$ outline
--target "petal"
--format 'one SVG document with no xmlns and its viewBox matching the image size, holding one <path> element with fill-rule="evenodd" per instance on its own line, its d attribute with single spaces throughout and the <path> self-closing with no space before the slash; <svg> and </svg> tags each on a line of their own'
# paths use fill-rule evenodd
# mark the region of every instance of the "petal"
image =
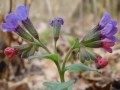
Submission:
<svg viewBox="0 0 120 90">
<path fill-rule="evenodd" d="M 16 12 L 18 16 L 19 16 L 21 20 L 26 20 L 28 17 L 29 12 L 29 8 L 24 6 L 25 5 L 20 5 L 16 8 Z"/>
<path fill-rule="evenodd" d="M 117 24 L 117 21 L 112 20 L 112 24 L 115 26 L 117 26 L 118 22 Z"/>
<path fill-rule="evenodd" d="M 64 24 L 64 20 L 62 18 L 58 17 L 54 18 L 49 24 L 52 26 L 54 26 L 54 24 L 56 21 L 59 22 L 59 25 L 63 25 Z"/>
<path fill-rule="evenodd" d="M 102 18 L 99 23 L 100 26 L 103 27 L 108 23 L 111 22 L 111 18 L 110 14 L 106 12 L 106 14 L 105 12 Z"/>
<path fill-rule="evenodd" d="M 2 27 L 3 32 L 11 31 L 15 29 L 13 28 L 9 25 L 10 24 L 5 23 L 4 24 L 3 22 Z"/>
<path fill-rule="evenodd" d="M 108 35 L 111 36 L 115 35 L 116 34 L 118 30 L 117 27 L 113 27 L 111 31 L 110 31 Z"/>
<path fill-rule="evenodd" d="M 105 38 L 109 39 L 114 42 L 115 42 L 119 40 L 114 36 L 108 36 Z"/>
<path fill-rule="evenodd" d="M 58 22 L 62 25 L 64 24 L 64 22 L 62 18 L 58 17 L 57 18 Z"/>
<path fill-rule="evenodd" d="M 102 35 L 106 35 L 110 33 L 113 27 L 113 25 L 109 23 L 101 30 L 101 33 Z"/>
<path fill-rule="evenodd" d="M 14 27 L 14 28 L 18 26 L 18 23 L 17 22 L 19 21 L 19 17 L 16 15 L 12 13 L 11 13 L 9 14 L 5 17 L 5 19 L 6 23 L 10 23 L 8 24 Z"/>
<path fill-rule="evenodd" d="M 106 38 L 103 40 L 102 41 L 102 46 L 103 48 L 110 47 L 114 46 L 115 44 L 116 43 Z"/>
<path fill-rule="evenodd" d="M 112 53 L 112 49 L 110 48 L 103 48 L 104 50 L 110 53 Z"/>
<path fill-rule="evenodd" d="M 53 26 L 53 19 L 49 24 L 52 26 Z"/>
</svg>

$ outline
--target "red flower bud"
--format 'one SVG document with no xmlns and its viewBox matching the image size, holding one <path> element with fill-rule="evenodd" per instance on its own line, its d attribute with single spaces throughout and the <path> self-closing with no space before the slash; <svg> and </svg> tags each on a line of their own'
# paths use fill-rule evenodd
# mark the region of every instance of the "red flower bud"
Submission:
<svg viewBox="0 0 120 90">
<path fill-rule="evenodd" d="M 4 54 L 9 58 L 11 58 L 15 57 L 17 53 L 16 54 L 16 49 L 12 47 L 7 47 L 6 49 L 5 47 Z"/>
<path fill-rule="evenodd" d="M 107 66 L 108 62 L 109 61 L 105 59 L 100 56 L 96 59 L 96 64 L 99 69 L 101 68 L 105 68 L 103 67 Z"/>
</svg>

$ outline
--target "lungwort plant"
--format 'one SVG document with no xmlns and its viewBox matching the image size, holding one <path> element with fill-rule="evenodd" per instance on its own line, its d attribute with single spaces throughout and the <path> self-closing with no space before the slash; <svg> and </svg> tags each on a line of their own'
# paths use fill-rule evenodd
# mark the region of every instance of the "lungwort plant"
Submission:
<svg viewBox="0 0 120 90">
<path fill-rule="evenodd" d="M 7 47 L 4 51 L 4 52 L 7 57 L 12 59 L 13 58 L 17 55 L 18 55 L 22 58 L 34 59 L 35 58 L 45 58 L 50 60 L 55 63 L 56 67 L 57 67 L 60 79 L 60 82 L 45 82 L 44 85 L 50 90 L 72 90 L 72 87 L 71 87 L 74 82 L 74 80 L 66 81 L 65 80 L 64 76 L 66 71 L 76 72 L 85 71 L 96 71 L 99 69 L 103 68 L 108 65 L 108 60 L 95 53 L 90 49 L 93 48 L 101 48 L 110 53 L 112 53 L 112 51 L 111 47 L 114 46 L 117 39 L 114 35 L 117 33 L 117 22 L 111 19 L 111 17 L 109 13 L 105 12 L 98 24 L 87 34 L 84 36 L 82 40 L 76 39 L 72 42 L 72 46 L 71 47 L 65 55 L 64 60 L 60 62 L 61 58 L 58 52 L 57 51 L 56 44 L 59 39 L 59 37 L 61 30 L 62 25 L 64 25 L 64 21 L 62 18 L 58 17 L 57 17 L 52 20 L 51 19 L 50 26 L 51 26 L 53 30 L 54 40 L 54 52 L 49 51 L 49 49 L 44 45 L 40 39 L 38 34 L 37 31 L 29 18 L 29 8 L 23 5 L 19 5 L 16 9 L 16 13 L 12 13 L 8 14 L 5 18 L 5 23 L 2 24 L 2 28 L 3 32 L 14 32 L 16 33 L 24 39 L 28 43 L 19 46 L 9 47 Z M 68 61 L 71 54 L 75 49 L 77 52 L 78 59 L 82 62 L 78 64 L 76 64 L 66 65 L 67 61 Z M 46 54 L 42 55 L 34 55 L 34 53 L 38 51 L 39 48 L 43 48 L 46 52 Z M 92 68 L 92 67 L 87 66 L 84 64 L 86 60 L 90 62 L 91 61 L 93 61 L 94 62 L 96 67 Z"/>
</svg>

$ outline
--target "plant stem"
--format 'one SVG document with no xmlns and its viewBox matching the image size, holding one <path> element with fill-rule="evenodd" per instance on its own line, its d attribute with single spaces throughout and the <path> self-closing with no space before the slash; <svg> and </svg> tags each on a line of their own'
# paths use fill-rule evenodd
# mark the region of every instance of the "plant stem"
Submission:
<svg viewBox="0 0 120 90">
<path fill-rule="evenodd" d="M 39 42 L 42 48 L 43 47 L 50 55 L 51 53 L 47 47 L 39 40 Z"/>
<path fill-rule="evenodd" d="M 57 62 L 56 64 L 59 74 L 61 82 L 64 82 L 64 75 L 61 70 L 59 63 Z"/>
<path fill-rule="evenodd" d="M 7 13 L 11 13 L 12 11 L 13 4 L 13 0 L 10 0 L 9 2 L 10 6 L 9 4 L 10 8 L 9 6 L 9 12 Z"/>
<path fill-rule="evenodd" d="M 62 67 L 62 71 L 64 71 L 64 68 L 67 61 L 69 57 L 69 56 L 73 50 L 74 48 L 74 44 L 69 50 L 65 57 Z"/>
<path fill-rule="evenodd" d="M 57 53 L 57 49 L 56 45 L 57 41 L 54 42 L 55 49 L 55 53 Z"/>
</svg>

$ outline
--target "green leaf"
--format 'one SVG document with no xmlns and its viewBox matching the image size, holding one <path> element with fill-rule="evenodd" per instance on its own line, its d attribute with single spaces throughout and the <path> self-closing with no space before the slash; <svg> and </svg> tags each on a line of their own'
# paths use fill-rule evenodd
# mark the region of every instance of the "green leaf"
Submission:
<svg viewBox="0 0 120 90">
<path fill-rule="evenodd" d="M 56 90 L 62 90 L 70 87 L 75 81 L 74 80 L 70 80 L 70 81 L 59 84 Z"/>
<path fill-rule="evenodd" d="M 56 89 L 59 84 L 59 83 L 48 82 L 44 82 L 43 85 L 46 86 L 48 90 L 56 90 Z"/>
<path fill-rule="evenodd" d="M 83 64 L 73 64 L 71 65 L 66 67 L 65 69 L 71 71 L 77 71 L 75 72 L 80 71 L 96 71 L 98 70 L 87 66 Z"/>
<path fill-rule="evenodd" d="M 28 59 L 40 58 L 44 58 L 52 60 L 56 62 L 59 60 L 57 59 L 59 59 L 57 54 L 43 54 L 45 55 L 40 55 L 30 56 Z"/>
<path fill-rule="evenodd" d="M 45 82 L 43 85 L 45 86 L 50 90 L 62 90 L 68 88 L 68 90 L 72 90 L 72 89 L 71 85 L 76 81 L 73 80 L 69 80 L 71 81 L 60 83 Z"/>
</svg>

